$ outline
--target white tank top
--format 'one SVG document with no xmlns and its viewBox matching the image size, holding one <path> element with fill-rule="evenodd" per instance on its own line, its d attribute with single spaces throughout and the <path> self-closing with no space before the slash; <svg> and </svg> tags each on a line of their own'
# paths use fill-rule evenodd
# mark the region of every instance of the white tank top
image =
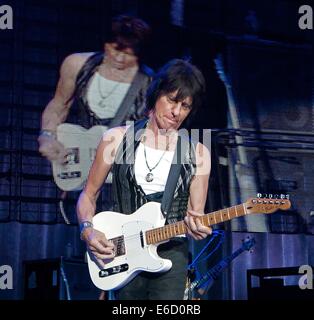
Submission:
<svg viewBox="0 0 314 320">
<path fill-rule="evenodd" d="M 87 98 L 88 104 L 92 112 L 94 112 L 97 117 L 101 119 L 114 118 L 116 114 L 121 103 L 130 87 L 130 83 L 126 83 L 109 80 L 103 77 L 97 72 L 96 72 L 93 77 L 87 91 Z"/>
<path fill-rule="evenodd" d="M 174 154 L 174 151 L 166 151 L 152 148 L 145 146 L 146 150 L 147 162 L 150 168 L 152 168 L 160 161 L 156 168 L 151 171 L 154 178 L 152 182 L 147 182 L 145 178 L 148 173 L 150 172 L 146 164 L 144 153 L 144 146 L 141 141 L 136 151 L 135 163 L 134 168 L 137 184 L 141 186 L 145 194 L 151 194 L 156 192 L 160 192 L 164 190 L 170 169 Z"/>
</svg>

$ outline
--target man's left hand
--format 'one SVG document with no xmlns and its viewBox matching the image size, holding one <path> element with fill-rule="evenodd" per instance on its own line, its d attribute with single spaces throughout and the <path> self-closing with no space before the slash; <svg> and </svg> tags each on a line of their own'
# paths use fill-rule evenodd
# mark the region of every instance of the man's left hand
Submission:
<svg viewBox="0 0 314 320">
<path fill-rule="evenodd" d="M 184 221 L 187 228 L 187 232 L 193 239 L 197 240 L 201 240 L 206 238 L 206 237 L 212 233 L 212 229 L 211 228 L 206 226 L 201 223 L 200 217 L 204 216 L 205 215 L 192 210 L 188 210 L 185 218 Z"/>
</svg>

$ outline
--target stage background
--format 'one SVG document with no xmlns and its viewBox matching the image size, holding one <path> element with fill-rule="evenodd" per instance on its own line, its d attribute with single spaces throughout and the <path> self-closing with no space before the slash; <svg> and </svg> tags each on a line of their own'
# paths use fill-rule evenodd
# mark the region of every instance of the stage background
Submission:
<svg viewBox="0 0 314 320">
<path fill-rule="evenodd" d="M 212 139 L 212 170 L 206 208 L 208 212 L 239 203 L 259 193 L 289 193 L 293 208 L 267 216 L 238 219 L 216 227 L 226 233 L 225 240 L 219 249 L 198 268 L 203 273 L 241 246 L 241 240 L 249 235 L 257 240 L 253 254 L 246 252 L 240 255 L 219 278 L 204 299 L 248 299 L 246 273 L 248 269 L 287 267 L 313 263 L 314 201 L 312 195 L 314 180 L 312 169 L 314 144 L 313 137 L 314 114 L 313 109 L 313 31 L 298 29 L 298 9 L 302 1 L 283 0 L 269 1 L 198 0 L 174 1 L 123 1 L 81 0 L 55 1 L 21 0 L 7 2 L 14 10 L 14 30 L 0 30 L 0 111 L 0 265 L 10 265 L 13 269 L 13 290 L 0 290 L 0 299 L 23 299 L 25 295 L 23 272 L 24 261 L 57 259 L 64 256 L 83 260 L 84 246 L 80 240 L 74 208 L 78 193 L 70 193 L 65 201 L 66 213 L 70 224 L 66 224 L 59 208 L 60 193 L 52 180 L 50 163 L 39 155 L 37 141 L 42 111 L 53 95 L 58 77 L 58 69 L 63 59 L 70 53 L 101 50 L 103 36 L 113 15 L 125 12 L 139 15 L 152 25 L 153 36 L 144 61 L 155 69 L 173 57 L 191 57 L 193 62 L 201 68 L 207 81 L 207 99 L 199 115 L 186 125 L 193 128 L 214 128 Z M 219 53 L 228 81 L 227 91 L 225 82 L 221 81 L 214 61 Z M 194 257 L 206 245 L 206 240 L 191 245 Z M 230 108 L 230 93 L 236 112 L 236 120 Z M 246 163 L 241 163 L 240 152 L 245 152 Z M 106 205 L 108 195 L 103 191 L 102 202 Z"/>
</svg>

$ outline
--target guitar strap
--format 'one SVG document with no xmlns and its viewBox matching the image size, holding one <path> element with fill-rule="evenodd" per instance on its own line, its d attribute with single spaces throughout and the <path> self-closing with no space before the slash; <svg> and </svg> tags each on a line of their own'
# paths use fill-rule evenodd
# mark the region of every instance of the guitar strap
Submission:
<svg viewBox="0 0 314 320">
<path fill-rule="evenodd" d="M 167 219 L 167 215 L 170 210 L 175 192 L 178 181 L 183 163 L 186 161 L 186 157 L 187 151 L 190 146 L 190 142 L 188 136 L 180 133 L 178 137 L 176 149 L 170 169 L 168 177 L 162 199 L 161 206 L 161 210 L 165 218 Z"/>
<path fill-rule="evenodd" d="M 138 71 L 135 76 L 130 88 L 127 93 L 116 114 L 112 121 L 110 122 L 109 127 L 110 128 L 121 125 L 125 120 L 127 116 L 130 111 L 130 107 L 129 107 L 135 100 L 138 92 L 146 79 L 145 75 L 138 70 Z"/>
</svg>

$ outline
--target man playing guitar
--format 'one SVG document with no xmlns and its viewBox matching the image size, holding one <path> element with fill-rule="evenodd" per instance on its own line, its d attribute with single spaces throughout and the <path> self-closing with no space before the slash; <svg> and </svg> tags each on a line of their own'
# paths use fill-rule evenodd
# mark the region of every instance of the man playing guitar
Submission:
<svg viewBox="0 0 314 320">
<path fill-rule="evenodd" d="M 135 137 L 130 143 L 125 143 L 130 133 L 128 127 L 115 127 L 105 133 L 98 147 L 95 160 L 91 168 L 86 185 L 80 196 L 77 206 L 77 213 L 81 226 L 81 237 L 86 243 L 89 251 L 101 266 L 105 268 L 106 262 L 112 260 L 118 255 L 116 246 L 106 238 L 105 234 L 93 228 L 92 220 L 96 212 L 96 200 L 103 183 L 111 169 L 113 173 L 113 189 L 114 211 L 126 214 L 130 214 L 151 201 L 158 201 L 165 188 L 178 139 L 178 131 L 183 121 L 201 105 L 205 89 L 205 81 L 200 71 L 193 65 L 185 61 L 177 59 L 171 61 L 162 68 L 155 77 L 148 90 L 146 107 L 148 112 L 148 119 L 135 123 L 136 132 Z M 191 150 L 187 157 L 187 161 L 181 164 L 181 170 L 171 207 L 167 214 L 166 224 L 180 221 L 184 222 L 188 235 L 198 240 L 203 239 L 211 233 L 211 228 L 204 226 L 199 219 L 203 215 L 207 193 L 210 168 L 210 156 L 208 150 L 202 143 L 191 143 Z M 188 259 L 188 237 L 176 237 L 166 243 L 161 244 L 158 248 L 158 254 L 164 258 L 170 258 L 172 262 L 172 268 L 164 273 L 154 273 L 142 272 L 123 287 L 116 291 L 116 299 L 174 299 L 178 300 L 183 299 Z M 140 259 L 140 257 L 135 257 L 128 251 L 131 259 Z M 135 156 L 135 161 L 129 161 L 133 152 Z"/>
</svg>

